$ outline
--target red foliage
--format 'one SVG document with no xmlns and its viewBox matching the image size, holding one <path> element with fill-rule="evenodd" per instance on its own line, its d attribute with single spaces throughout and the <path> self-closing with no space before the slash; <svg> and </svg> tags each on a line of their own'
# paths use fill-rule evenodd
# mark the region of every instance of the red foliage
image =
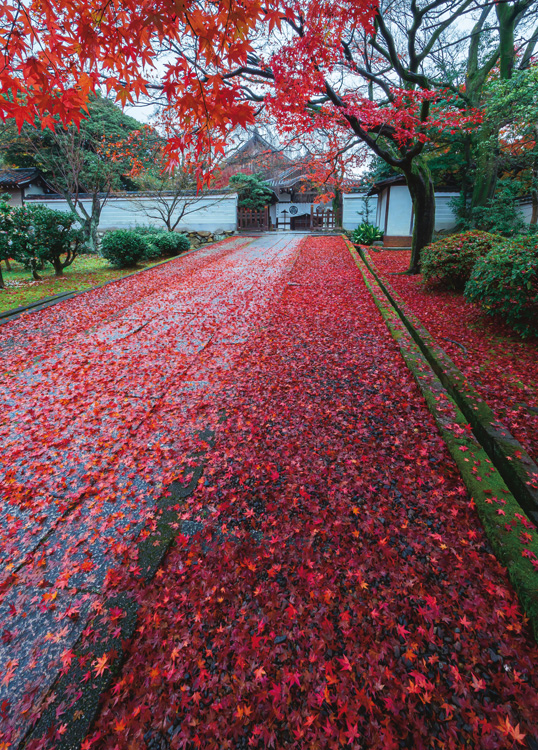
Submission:
<svg viewBox="0 0 538 750">
<path fill-rule="evenodd" d="M 225 339 L 234 316 L 242 313 L 242 325 L 253 327 L 264 308 L 264 292 L 281 263 L 269 252 L 265 260 L 250 259 L 241 249 L 249 240 L 234 238 L 196 253 L 3 325 L 0 329 L 2 415 L 0 430 L 2 457 L 0 472 L 0 635 L 0 705 L 7 701 L 0 716 L 0 744 L 25 730 L 42 706 L 43 692 L 60 661 L 64 660 L 92 609 L 99 612 L 100 600 L 95 592 L 100 591 L 110 569 L 122 562 L 124 571 L 137 571 L 137 549 L 133 543 L 145 522 L 153 519 L 155 501 L 176 475 L 186 453 L 198 443 L 184 403 L 202 409 L 213 379 L 218 377 L 217 356 L 223 353 L 225 367 L 238 347 L 214 344 L 210 353 L 205 351 L 210 340 L 218 334 Z M 188 296 L 196 278 L 201 302 Z M 225 286 L 235 304 L 217 299 Z M 220 268 L 216 286 L 213 267 Z M 185 423 L 181 430 L 176 425 L 181 418 Z"/>
<path fill-rule="evenodd" d="M 202 529 L 173 550 L 153 584 L 139 590 L 140 622 L 125 666 L 106 699 L 100 720 L 85 748 L 127 748 L 147 743 L 174 748 L 351 748 L 446 747 L 510 748 L 534 732 L 538 715 L 537 680 L 534 667 L 538 654 L 505 573 L 493 556 L 462 483 L 421 396 L 340 238 L 308 238 L 264 329 L 248 343 L 236 367 L 222 376 L 220 393 L 203 418 L 224 409 L 226 416 L 203 478 L 183 509 L 184 522 L 197 522 Z"/>
<path fill-rule="evenodd" d="M 124 1 L 119 5 L 98 0 L 27 0 L 23 9 L 9 0 L 0 27 L 0 119 L 14 118 L 19 126 L 41 120 L 42 128 L 54 127 L 56 123 L 81 122 L 89 96 L 102 86 L 123 105 L 154 94 L 159 99 L 161 132 L 166 137 L 165 158 L 169 168 L 183 165 L 186 160 L 196 165 L 199 179 L 210 181 L 213 164 L 223 155 L 228 136 L 234 128 L 269 118 L 284 137 L 302 138 L 322 134 L 313 156 L 312 172 L 320 182 L 334 182 L 334 169 L 339 170 L 350 141 L 363 132 L 376 139 L 381 133 L 402 149 L 428 141 L 444 128 L 453 131 L 476 124 L 478 113 L 461 111 L 448 91 L 432 91 L 427 84 L 415 90 L 390 86 L 389 104 L 370 101 L 360 64 L 347 59 L 343 42 L 370 33 L 377 8 L 371 0 L 312 0 L 299 4 L 285 0 L 259 0 L 200 2 L 196 0 Z M 342 74 L 342 85 L 330 102 L 325 98 L 330 84 Z M 355 167 L 356 148 L 347 155 Z"/>
<path fill-rule="evenodd" d="M 200 156 L 216 146 L 228 129 L 252 119 L 251 107 L 242 100 L 235 84 L 222 78 L 223 68 L 240 64 L 250 49 L 249 37 L 263 14 L 261 0 L 250 0 L 240 3 L 229 0 L 201 3 L 194 0 L 162 0 L 158 3 L 138 0 L 124 0 L 121 4 L 94 0 L 29 0 L 22 5 L 10 1 L 3 6 L 0 27 L 0 119 L 15 118 L 19 127 L 25 122 L 33 124 L 38 117 L 44 127 L 54 127 L 56 119 L 64 124 L 81 122 L 90 95 L 103 85 L 123 105 L 157 90 L 174 112 L 181 129 L 181 138 L 172 138 L 174 149 L 192 149 Z M 187 55 L 168 56 L 160 76 L 156 74 L 155 62 L 164 45 L 168 51 L 175 43 L 185 51 L 191 48 L 199 64 L 215 70 L 203 86 Z"/>
<path fill-rule="evenodd" d="M 466 301 L 461 294 L 426 289 L 420 276 L 392 275 L 407 269 L 409 264 L 409 252 L 383 250 L 372 258 L 376 267 L 466 376 L 495 413 L 534 458 L 538 461 L 538 347 L 536 341 L 522 341 L 508 328 L 485 317 L 478 307 Z"/>
</svg>

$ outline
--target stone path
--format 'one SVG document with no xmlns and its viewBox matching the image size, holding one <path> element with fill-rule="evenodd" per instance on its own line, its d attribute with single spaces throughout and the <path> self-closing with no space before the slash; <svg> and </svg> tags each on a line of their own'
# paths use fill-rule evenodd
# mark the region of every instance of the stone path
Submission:
<svg viewBox="0 0 538 750">
<path fill-rule="evenodd" d="M 199 430 L 210 428 L 218 434 L 201 482 L 181 509 L 182 521 L 199 531 L 173 549 L 152 584 L 138 587 L 139 625 L 127 660 L 98 722 L 95 748 L 350 747 L 512 747 L 521 728 L 531 749 L 538 717 L 538 692 L 533 667 L 538 655 L 504 571 L 495 560 L 466 491 L 421 396 L 341 239 L 269 235 L 259 238 L 237 238 L 0 327 L 2 463 L 0 493 L 0 747 L 23 736 L 90 617 L 98 611 L 114 570 L 138 571 L 135 540 L 150 525 L 157 501 L 178 474 L 189 477 L 188 456 L 200 446 Z M 84 668 L 95 674 L 100 665 L 90 662 Z"/>
<path fill-rule="evenodd" d="M 29 315 L 0 328 L 0 349 L 2 356 L 0 439 L 3 448 L 0 469 L 0 620 L 4 634 L 0 646 L 0 703 L 7 701 L 0 721 L 18 716 L 18 730 L 27 729 L 21 717 L 37 704 L 55 678 L 62 654 L 74 644 L 98 601 L 107 572 L 116 565 L 136 537 L 164 487 L 169 484 L 187 452 L 200 418 L 200 403 L 210 399 L 221 372 L 232 366 L 252 332 L 261 326 L 286 283 L 286 277 L 295 260 L 300 237 L 235 238 L 121 282 L 59 304 L 40 313 Z"/>
</svg>

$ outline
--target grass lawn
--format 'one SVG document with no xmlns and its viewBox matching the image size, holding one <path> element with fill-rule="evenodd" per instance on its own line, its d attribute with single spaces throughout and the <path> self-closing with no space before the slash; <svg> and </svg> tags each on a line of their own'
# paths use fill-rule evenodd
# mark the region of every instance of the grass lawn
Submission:
<svg viewBox="0 0 538 750">
<path fill-rule="evenodd" d="M 106 260 L 100 257 L 87 255 L 77 257 L 72 265 L 65 269 L 63 278 L 55 278 L 53 266 L 47 265 L 44 270 L 39 272 L 42 277 L 42 281 L 34 281 L 30 272 L 21 265 L 15 262 L 11 262 L 12 271 L 6 271 L 5 264 L 1 264 L 6 289 L 0 289 L 0 312 L 35 302 L 47 297 L 64 292 L 87 289 L 107 281 L 124 277 L 136 270 L 156 264 L 155 262 L 142 262 L 134 269 L 113 269 Z"/>
</svg>

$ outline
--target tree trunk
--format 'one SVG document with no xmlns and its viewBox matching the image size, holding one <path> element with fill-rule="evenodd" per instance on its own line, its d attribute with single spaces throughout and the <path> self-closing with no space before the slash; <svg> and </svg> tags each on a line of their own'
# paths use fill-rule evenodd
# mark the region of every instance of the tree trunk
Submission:
<svg viewBox="0 0 538 750">
<path fill-rule="evenodd" d="M 515 41 L 514 37 L 515 33 L 515 23 L 517 15 L 514 7 L 507 3 L 495 3 L 495 9 L 499 24 L 500 69 L 500 76 L 502 80 L 509 80 L 512 76 L 515 54 Z"/>
<path fill-rule="evenodd" d="M 485 122 L 478 133 L 476 172 L 474 176 L 474 185 L 471 200 L 471 209 L 477 207 L 486 205 L 488 201 L 494 197 L 497 180 L 499 155 L 498 137 L 500 124 L 496 122 Z"/>
<path fill-rule="evenodd" d="M 98 231 L 100 215 L 100 209 L 97 214 L 93 212 L 89 219 L 85 220 L 83 226 L 84 243 L 91 254 L 97 254 L 99 248 Z"/>
<path fill-rule="evenodd" d="M 58 257 L 53 263 L 54 268 L 56 277 L 62 277 L 64 274 L 64 268 L 62 263 L 60 259 Z"/>
<path fill-rule="evenodd" d="M 5 258 L 4 261 L 6 266 L 6 270 L 9 271 L 13 270 L 11 269 L 10 260 L 7 258 Z"/>
<path fill-rule="evenodd" d="M 416 158 L 409 169 L 404 171 L 408 188 L 412 198 L 414 221 L 412 245 L 411 262 L 407 273 L 414 274 L 420 273 L 421 250 L 432 241 L 435 224 L 435 199 L 433 183 L 428 165 Z"/>
<path fill-rule="evenodd" d="M 76 204 L 66 195 L 67 201 L 73 213 L 76 215 L 81 226 L 84 239 L 84 243 L 91 254 L 98 254 L 98 229 L 101 211 L 103 207 L 103 203 L 98 193 L 94 193 L 92 200 L 92 209 L 90 215 L 82 205 L 79 211 Z"/>
<path fill-rule="evenodd" d="M 534 227 L 538 222 L 538 155 L 537 155 L 532 166 L 532 187 L 531 191 L 532 205 L 532 211 L 530 223 Z M 534 129 L 534 136 L 536 141 L 538 142 L 538 125 Z"/>
<path fill-rule="evenodd" d="M 335 215 L 335 222 L 338 218 L 342 216 L 342 192 L 339 187 L 335 187 L 334 193 L 334 197 L 332 203 L 333 210 Z"/>
<path fill-rule="evenodd" d="M 38 266 L 38 262 L 37 258 L 32 258 L 31 263 L 31 267 L 32 275 L 34 280 L 38 281 L 42 280 L 41 276 L 38 274 L 37 270 Z"/>
<path fill-rule="evenodd" d="M 489 200 L 494 197 L 497 180 L 500 149 L 499 148 L 499 133 L 502 122 L 495 120 L 485 121 L 478 133 L 477 156 L 477 166 L 471 202 L 471 208 L 485 206 Z M 517 13 L 514 6 L 507 3 L 496 3 L 495 8 L 499 25 L 499 42 L 500 76 L 501 80 L 509 80 L 512 76 L 515 57 L 514 35 Z"/>
<path fill-rule="evenodd" d="M 1 261 L 0 263 L 0 289 L 4 289 L 5 287 L 2 270 Z"/>
</svg>

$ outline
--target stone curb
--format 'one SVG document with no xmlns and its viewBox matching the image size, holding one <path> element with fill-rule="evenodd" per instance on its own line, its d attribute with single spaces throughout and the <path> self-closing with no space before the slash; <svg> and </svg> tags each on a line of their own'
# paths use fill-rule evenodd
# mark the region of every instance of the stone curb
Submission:
<svg viewBox="0 0 538 750">
<path fill-rule="evenodd" d="M 441 434 L 461 474 L 496 556 L 505 567 L 531 625 L 534 636 L 538 642 L 538 573 L 527 556 L 528 551 L 538 556 L 538 534 L 483 447 L 468 426 L 468 420 L 435 373 L 407 328 L 388 299 L 376 278 L 349 243 L 346 243 L 361 273 L 367 287 L 391 334 L 399 346 L 403 358 L 414 377 Z M 520 537 L 522 532 L 530 533 L 530 542 L 523 543 Z"/>
<path fill-rule="evenodd" d="M 520 505 L 536 526 L 538 526 L 538 467 L 523 447 L 502 423 L 497 419 L 489 406 L 481 397 L 470 382 L 456 366 L 445 352 L 415 316 L 407 310 L 403 302 L 392 288 L 380 278 L 366 248 L 362 248 L 360 253 L 363 260 L 406 327 L 441 382 L 460 408 L 477 437 Z"/>
</svg>

